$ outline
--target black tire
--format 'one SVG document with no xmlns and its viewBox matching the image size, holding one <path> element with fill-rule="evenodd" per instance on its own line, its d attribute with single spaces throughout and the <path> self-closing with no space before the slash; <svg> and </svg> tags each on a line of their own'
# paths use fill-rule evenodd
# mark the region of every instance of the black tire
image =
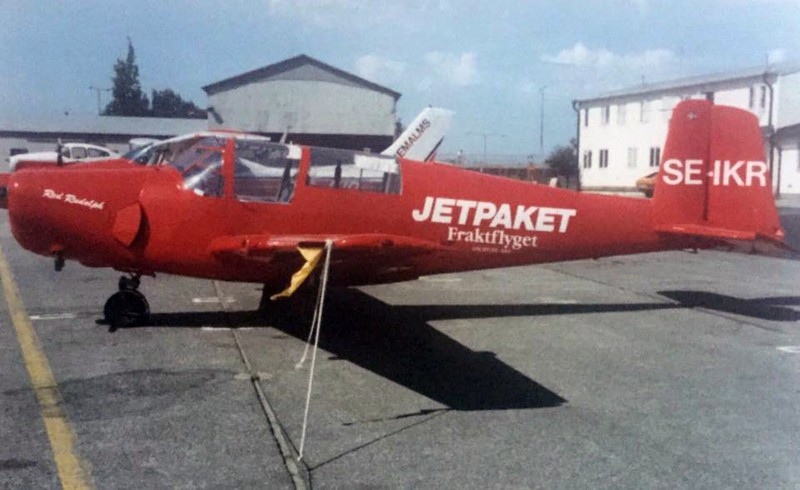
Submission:
<svg viewBox="0 0 800 490">
<path fill-rule="evenodd" d="M 104 308 L 104 315 L 106 320 L 112 329 L 124 328 L 142 324 L 146 322 L 150 312 L 149 305 L 145 297 L 139 292 L 135 290 L 122 290 L 112 295 L 106 302 Z"/>
</svg>

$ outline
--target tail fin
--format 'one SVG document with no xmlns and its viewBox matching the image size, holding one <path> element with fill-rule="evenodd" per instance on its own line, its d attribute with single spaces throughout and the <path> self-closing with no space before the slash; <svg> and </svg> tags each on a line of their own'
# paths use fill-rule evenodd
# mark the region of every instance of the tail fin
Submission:
<svg viewBox="0 0 800 490">
<path fill-rule="evenodd" d="M 419 114 L 393 144 L 380 154 L 387 156 L 394 156 L 417 161 L 431 161 L 449 128 L 454 112 L 447 109 L 428 107 Z"/>
<path fill-rule="evenodd" d="M 653 199 L 653 220 L 657 231 L 729 240 L 766 241 L 783 246 L 784 235 L 774 201 L 768 166 L 765 159 L 764 144 L 757 118 L 747 111 L 731 107 L 719 106 L 703 100 L 689 100 L 681 103 L 674 109 Z"/>
</svg>

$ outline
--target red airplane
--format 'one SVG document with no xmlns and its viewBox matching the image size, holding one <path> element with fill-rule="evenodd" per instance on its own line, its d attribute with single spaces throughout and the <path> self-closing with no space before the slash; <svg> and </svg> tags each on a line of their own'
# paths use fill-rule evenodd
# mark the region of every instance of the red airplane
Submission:
<svg viewBox="0 0 800 490">
<path fill-rule="evenodd" d="M 317 247 L 331 239 L 330 285 L 351 286 L 410 280 L 422 275 L 688 248 L 706 248 L 735 243 L 783 245 L 783 233 L 776 210 L 758 122 L 750 112 L 691 99 L 675 107 L 653 200 L 582 193 L 481 174 L 444 164 L 416 162 L 387 156 L 334 149 L 305 147 L 238 138 L 236 134 L 203 138 L 162 166 L 116 165 L 28 169 L 1 177 L 7 185 L 7 205 L 13 235 L 26 250 L 55 259 L 57 268 L 70 259 L 91 267 L 110 267 L 126 273 L 103 310 L 112 327 L 145 322 L 149 311 L 146 299 L 137 290 L 141 276 L 159 272 L 203 278 L 264 284 L 264 300 L 287 285 L 293 273 L 305 263 L 297 247 Z"/>
</svg>

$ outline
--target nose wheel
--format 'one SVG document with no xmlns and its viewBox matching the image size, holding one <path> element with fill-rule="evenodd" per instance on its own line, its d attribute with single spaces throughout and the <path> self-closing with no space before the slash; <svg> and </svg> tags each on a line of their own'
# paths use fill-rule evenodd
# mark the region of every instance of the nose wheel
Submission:
<svg viewBox="0 0 800 490">
<path fill-rule="evenodd" d="M 128 277 L 122 276 L 119 282 L 119 291 L 113 294 L 106 302 L 104 308 L 104 315 L 106 320 L 110 326 L 110 330 L 113 331 L 119 328 L 125 328 L 145 323 L 150 313 L 149 305 L 144 295 L 138 291 L 139 281 L 139 276 L 134 276 Z"/>
</svg>

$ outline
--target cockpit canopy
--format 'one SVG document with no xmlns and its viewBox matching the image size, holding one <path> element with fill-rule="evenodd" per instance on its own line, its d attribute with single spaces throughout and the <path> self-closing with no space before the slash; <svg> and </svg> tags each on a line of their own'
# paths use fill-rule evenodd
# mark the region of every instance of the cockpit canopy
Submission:
<svg viewBox="0 0 800 490">
<path fill-rule="evenodd" d="M 307 181 L 308 186 L 325 187 L 395 194 L 400 192 L 399 166 L 393 157 L 329 148 L 311 148 L 311 161 Z"/>
<path fill-rule="evenodd" d="M 226 191 L 226 176 L 232 176 L 232 193 L 239 201 L 251 201 L 287 203 L 292 200 L 297 186 L 302 150 L 299 146 L 275 143 L 258 138 L 243 138 L 238 135 L 233 138 L 233 171 L 224 169 L 226 148 L 231 137 L 226 135 L 207 135 L 193 140 L 166 160 L 166 165 L 175 169 L 182 175 L 185 188 L 199 195 L 211 197 L 222 197 Z M 394 158 L 348 150 L 310 147 L 310 165 L 304 185 L 312 187 L 395 194 L 399 194 L 401 189 L 400 168 Z"/>
</svg>

